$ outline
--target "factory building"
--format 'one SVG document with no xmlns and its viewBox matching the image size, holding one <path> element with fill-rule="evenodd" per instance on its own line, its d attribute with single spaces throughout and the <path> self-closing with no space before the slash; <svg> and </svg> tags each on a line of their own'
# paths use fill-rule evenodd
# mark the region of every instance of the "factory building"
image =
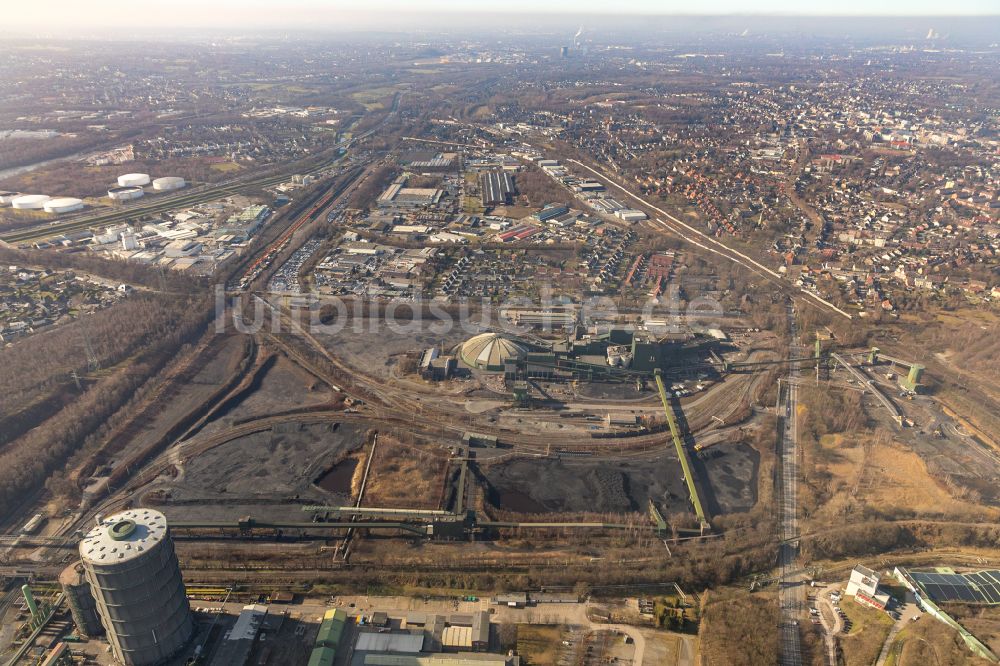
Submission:
<svg viewBox="0 0 1000 666">
<path fill-rule="evenodd" d="M 235 623 L 217 649 L 212 662 L 212 666 L 242 666 L 247 663 L 249 656 L 268 611 L 268 606 L 258 604 L 245 606 L 242 610 Z"/>
<path fill-rule="evenodd" d="M 348 622 L 348 617 L 343 609 L 329 609 L 325 614 L 308 662 L 308 666 L 332 666 L 340 649 L 344 632 Z"/>
<path fill-rule="evenodd" d="M 499 372 L 504 370 L 505 364 L 509 359 L 523 359 L 527 352 L 521 344 L 495 333 L 483 333 L 469 339 L 461 347 L 460 354 L 463 362 L 470 367 L 491 372 Z"/>
<path fill-rule="evenodd" d="M 559 217 L 568 213 L 569 211 L 569 207 L 565 205 L 553 204 L 548 204 L 535 214 L 536 219 L 540 222 L 545 222 L 551 219 Z"/>
<path fill-rule="evenodd" d="M 149 509 L 132 509 L 111 516 L 90 530 L 81 542 L 79 548 L 86 577 L 96 601 L 97 611 L 106 632 L 114 658 L 127 666 L 149 666 L 162 663 L 180 650 L 191 638 L 194 626 L 179 567 L 165 517 L 160 512 Z"/>
<path fill-rule="evenodd" d="M 505 205 L 510 203 L 514 191 L 513 180 L 507 172 L 491 171 L 480 173 L 480 183 L 482 204 L 486 207 L 500 205 Z"/>
<path fill-rule="evenodd" d="M 70 610 L 77 632 L 84 636 L 91 637 L 102 635 L 104 631 L 97 609 L 96 601 L 92 593 L 90 585 L 86 578 L 83 563 L 78 561 L 67 566 L 59 577 L 59 582 Z"/>
<path fill-rule="evenodd" d="M 889 595 L 879 591 L 880 574 L 859 564 L 853 569 L 845 592 L 847 596 L 853 596 L 857 603 L 879 610 L 884 610 L 889 603 Z"/>
<path fill-rule="evenodd" d="M 490 626 L 489 615 L 487 611 L 481 611 L 468 615 L 452 615 L 442 633 L 441 643 L 444 649 L 451 649 L 485 651 L 489 649 L 490 639 Z"/>
<path fill-rule="evenodd" d="M 436 206 L 444 195 L 444 191 L 436 188 L 406 188 L 407 176 L 403 175 L 397 178 L 378 198 L 376 202 L 379 208 L 395 207 L 400 208 L 414 208 Z"/>
<path fill-rule="evenodd" d="M 633 209 L 623 209 L 615 211 L 615 216 L 623 221 L 631 223 L 646 220 L 648 216 L 644 212 Z"/>
</svg>

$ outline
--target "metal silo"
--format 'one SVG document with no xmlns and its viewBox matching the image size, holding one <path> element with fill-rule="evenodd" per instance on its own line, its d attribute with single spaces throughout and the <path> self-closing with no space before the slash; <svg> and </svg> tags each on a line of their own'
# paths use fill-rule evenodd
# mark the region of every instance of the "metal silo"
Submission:
<svg viewBox="0 0 1000 666">
<path fill-rule="evenodd" d="M 69 607 L 78 632 L 84 636 L 91 637 L 102 635 L 104 631 L 97 609 L 96 601 L 91 591 L 90 585 L 85 576 L 85 570 L 81 561 L 71 564 L 60 574 L 59 581 Z"/>
<path fill-rule="evenodd" d="M 178 563 L 165 518 L 162 513 L 149 509 L 133 509 L 106 518 L 88 533 L 80 545 L 81 556 L 102 623 L 116 659 L 127 666 L 143 666 L 161 663 L 181 649 L 192 635 L 193 623 Z"/>
</svg>

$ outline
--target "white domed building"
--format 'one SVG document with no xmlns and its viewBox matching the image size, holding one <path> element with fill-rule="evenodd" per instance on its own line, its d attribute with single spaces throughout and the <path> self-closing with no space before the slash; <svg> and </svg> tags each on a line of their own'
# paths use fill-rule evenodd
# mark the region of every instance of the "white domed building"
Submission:
<svg viewBox="0 0 1000 666">
<path fill-rule="evenodd" d="M 499 334 L 490 332 L 477 335 L 471 338 L 461 345 L 460 352 L 461 360 L 469 367 L 490 372 L 503 372 L 506 359 L 519 360 L 525 358 L 527 352 L 526 348 L 517 342 Z"/>
</svg>

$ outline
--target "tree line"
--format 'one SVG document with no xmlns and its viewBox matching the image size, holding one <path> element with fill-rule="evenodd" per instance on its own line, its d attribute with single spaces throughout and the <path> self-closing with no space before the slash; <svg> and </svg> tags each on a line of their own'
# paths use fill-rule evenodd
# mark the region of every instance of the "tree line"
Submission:
<svg viewBox="0 0 1000 666">
<path fill-rule="evenodd" d="M 24 396 L 39 398 L 68 380 L 70 370 L 86 372 L 87 358 L 83 351 L 84 326 L 93 352 L 106 368 L 126 360 L 128 365 L 91 378 L 81 392 L 35 427 L 7 444 L 0 454 L 0 515 L 8 515 L 43 485 L 49 477 L 62 468 L 76 450 L 99 447 L 102 437 L 113 424 L 116 412 L 136 398 L 150 379 L 156 376 L 184 345 L 196 341 L 212 318 L 212 302 L 210 296 L 188 297 L 148 294 L 124 301 L 99 314 L 39 336 L 35 336 L 0 352 L 0 361 L 6 369 L 0 376 L 0 413 L 11 414 L 14 406 L 24 404 Z"/>
</svg>

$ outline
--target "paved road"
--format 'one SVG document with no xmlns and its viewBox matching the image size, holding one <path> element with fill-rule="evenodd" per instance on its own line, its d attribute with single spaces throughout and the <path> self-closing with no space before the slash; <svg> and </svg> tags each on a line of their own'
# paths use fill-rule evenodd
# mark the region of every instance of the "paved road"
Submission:
<svg viewBox="0 0 1000 666">
<path fill-rule="evenodd" d="M 897 425 L 901 424 L 902 415 L 896 405 L 892 402 L 866 373 L 860 370 L 849 363 L 838 353 L 832 353 L 831 357 L 849 371 L 855 378 L 861 386 L 874 395 L 890 414 L 892 418 Z"/>
<path fill-rule="evenodd" d="M 922 615 L 923 611 L 918 607 L 916 603 L 908 603 L 899 608 L 899 619 L 895 621 L 886 638 L 879 656 L 876 662 L 876 666 L 883 666 L 890 655 L 893 645 L 897 636 L 902 629 L 916 618 Z"/>
<path fill-rule="evenodd" d="M 798 622 L 803 609 L 803 598 L 802 575 L 793 573 L 799 568 L 798 560 L 797 487 L 797 382 L 787 382 L 785 390 L 786 397 L 779 458 L 780 464 L 779 475 L 781 492 L 779 506 L 779 527 L 782 543 L 779 547 L 779 563 L 781 574 L 778 588 L 780 611 L 779 663 L 783 666 L 800 666 L 802 662 Z M 797 331 L 793 306 L 789 305 L 788 312 L 792 343 L 789 352 L 794 358 L 799 352 Z M 796 365 L 789 368 L 790 378 L 798 379 L 799 370 Z"/>
<path fill-rule="evenodd" d="M 820 620 L 824 630 L 824 639 L 826 644 L 830 666 L 838 666 L 838 655 L 836 635 L 840 634 L 843 629 L 843 622 L 841 616 L 835 609 L 829 595 L 833 591 L 840 588 L 840 584 L 832 584 L 816 595 L 816 607 L 820 612 Z"/>
</svg>

